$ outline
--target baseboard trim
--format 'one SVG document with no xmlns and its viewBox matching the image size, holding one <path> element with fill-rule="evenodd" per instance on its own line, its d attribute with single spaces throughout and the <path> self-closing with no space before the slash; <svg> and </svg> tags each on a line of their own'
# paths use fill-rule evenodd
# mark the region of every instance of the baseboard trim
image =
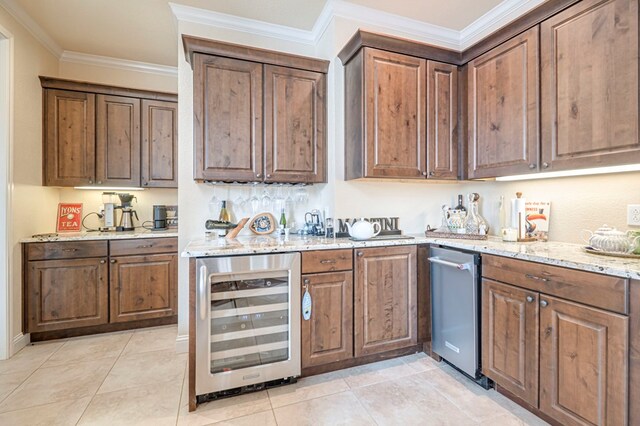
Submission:
<svg viewBox="0 0 640 426">
<path fill-rule="evenodd" d="M 14 355 L 31 342 L 30 335 L 29 333 L 23 334 L 25 333 L 21 333 L 12 339 L 12 344 L 11 344 L 9 356 L 11 357 Z"/>
<path fill-rule="evenodd" d="M 178 335 L 176 339 L 176 352 L 179 353 L 187 353 L 189 348 L 189 338 L 188 334 L 184 335 Z"/>
</svg>

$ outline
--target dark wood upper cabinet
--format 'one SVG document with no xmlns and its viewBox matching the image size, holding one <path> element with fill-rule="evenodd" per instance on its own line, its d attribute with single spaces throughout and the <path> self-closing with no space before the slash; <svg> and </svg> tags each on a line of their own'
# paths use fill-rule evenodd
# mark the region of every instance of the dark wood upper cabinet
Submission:
<svg viewBox="0 0 640 426">
<path fill-rule="evenodd" d="M 457 66 L 433 61 L 427 61 L 427 162 L 428 178 L 441 179 L 458 179 L 458 148 L 459 144 L 458 135 L 458 71 Z"/>
<path fill-rule="evenodd" d="M 44 122 L 44 138 L 43 181 L 44 185 L 57 186 L 77 186 L 94 184 L 95 177 L 95 94 L 51 89 L 44 92 L 45 101 Z"/>
<path fill-rule="evenodd" d="M 172 94 L 117 87 L 44 77 L 39 77 L 44 91 L 43 168 L 43 184 L 49 186 L 102 186 L 139 187 L 143 181 L 150 187 L 177 187 L 177 181 L 177 96 Z"/>
<path fill-rule="evenodd" d="M 638 2 L 634 0 L 584 0 L 545 21 L 541 25 L 542 77 L 542 159 L 548 170 L 561 170 L 616 165 L 640 162 L 640 141 L 638 137 L 639 114 L 638 59 Z"/>
<path fill-rule="evenodd" d="M 326 86 L 326 76 L 322 73 L 278 66 L 264 65 L 265 101 L 265 180 L 269 182 L 294 182 L 317 183 L 326 181 L 326 108 L 325 104 Z"/>
<path fill-rule="evenodd" d="M 399 246 L 395 247 L 356 249 L 354 278 L 355 276 L 354 314 L 354 355 L 358 357 L 409 347 L 417 344 L 417 287 L 416 246 Z"/>
<path fill-rule="evenodd" d="M 482 178 L 538 172 L 539 140 L 539 31 L 537 26 L 529 30 L 469 62 L 467 71 L 468 75 L 468 107 L 467 111 L 468 127 L 468 178 Z"/>
<path fill-rule="evenodd" d="M 500 384 L 500 386 L 533 406 L 538 405 L 538 370 L 539 366 L 538 349 L 538 293 L 486 279 L 482 280 L 482 366 L 483 374 Z"/>
<path fill-rule="evenodd" d="M 177 188 L 177 155 L 178 115 L 177 104 L 172 102 L 142 99 L 142 119 L 141 182 L 143 187 Z"/>
<path fill-rule="evenodd" d="M 329 62 L 305 57 L 187 36 L 182 36 L 186 55 L 193 68 L 194 112 L 194 179 L 200 181 L 310 183 L 326 182 L 326 78 Z"/>
<path fill-rule="evenodd" d="M 628 425 L 628 376 L 627 363 L 629 351 L 628 342 L 628 317 L 607 312 L 541 294 L 540 323 L 540 410 L 564 425 Z"/>
<path fill-rule="evenodd" d="M 262 121 L 263 103 L 262 64 L 248 61 L 197 54 L 194 57 L 194 139 L 195 143 L 194 158 L 194 179 L 201 180 L 242 181 L 263 181 L 263 136 Z"/>
<path fill-rule="evenodd" d="M 301 352 L 302 368 L 316 366 L 353 358 L 353 284 L 352 271 L 303 275 L 303 290 L 307 287 L 312 299 L 311 319 L 307 320 L 302 319 L 301 332 L 302 348 Z"/>
<path fill-rule="evenodd" d="M 140 132 L 141 112 L 140 99 L 126 97 L 103 95 L 98 95 L 96 99 L 97 104 L 96 111 L 96 184 L 111 186 L 127 186 L 140 187 Z"/>
<path fill-rule="evenodd" d="M 365 47 L 345 65 L 345 86 L 346 106 L 345 175 L 346 179 L 378 177 L 403 178 L 424 178 L 426 174 L 426 114 L 427 60 L 419 58 Z"/>
</svg>

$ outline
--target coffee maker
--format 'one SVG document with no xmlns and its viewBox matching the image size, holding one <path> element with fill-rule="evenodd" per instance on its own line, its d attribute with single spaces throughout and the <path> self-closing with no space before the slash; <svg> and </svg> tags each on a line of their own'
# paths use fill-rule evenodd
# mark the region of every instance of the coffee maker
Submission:
<svg viewBox="0 0 640 426">
<path fill-rule="evenodd" d="M 126 193 L 119 193 L 118 196 L 120 200 L 121 205 L 114 208 L 121 210 L 121 215 L 119 225 L 115 230 L 119 232 L 126 231 L 133 231 L 135 227 L 133 216 L 137 220 L 139 220 L 136 211 L 132 207 L 132 201 L 137 199 L 136 197 L 130 194 Z"/>
<path fill-rule="evenodd" d="M 102 197 L 103 207 L 102 212 L 103 226 L 99 228 L 100 231 L 105 232 L 116 231 L 116 206 L 118 202 L 118 195 L 114 192 L 103 192 Z"/>
</svg>

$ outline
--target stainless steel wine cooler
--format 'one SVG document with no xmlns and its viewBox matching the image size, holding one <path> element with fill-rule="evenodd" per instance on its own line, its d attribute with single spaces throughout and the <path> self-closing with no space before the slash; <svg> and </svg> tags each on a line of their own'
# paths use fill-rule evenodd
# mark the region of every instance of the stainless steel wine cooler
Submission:
<svg viewBox="0 0 640 426">
<path fill-rule="evenodd" d="M 300 375 L 300 253 L 287 253 L 285 254 L 241 256 L 220 258 L 205 258 L 197 260 L 198 285 L 196 299 L 196 394 L 201 395 Z"/>
</svg>

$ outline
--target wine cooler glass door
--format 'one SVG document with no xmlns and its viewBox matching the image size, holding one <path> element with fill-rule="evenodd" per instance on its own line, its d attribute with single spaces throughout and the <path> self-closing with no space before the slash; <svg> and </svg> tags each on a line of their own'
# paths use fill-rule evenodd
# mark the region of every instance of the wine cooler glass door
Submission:
<svg viewBox="0 0 640 426">
<path fill-rule="evenodd" d="M 300 374 L 300 356 L 299 352 L 300 334 L 299 322 L 300 308 L 300 262 L 298 253 L 279 255 L 250 256 L 222 259 L 209 259 L 207 264 L 199 265 L 202 283 L 197 291 L 206 293 L 197 296 L 200 302 L 197 331 L 197 393 L 225 390 Z M 208 377 L 206 384 L 204 375 Z"/>
</svg>

